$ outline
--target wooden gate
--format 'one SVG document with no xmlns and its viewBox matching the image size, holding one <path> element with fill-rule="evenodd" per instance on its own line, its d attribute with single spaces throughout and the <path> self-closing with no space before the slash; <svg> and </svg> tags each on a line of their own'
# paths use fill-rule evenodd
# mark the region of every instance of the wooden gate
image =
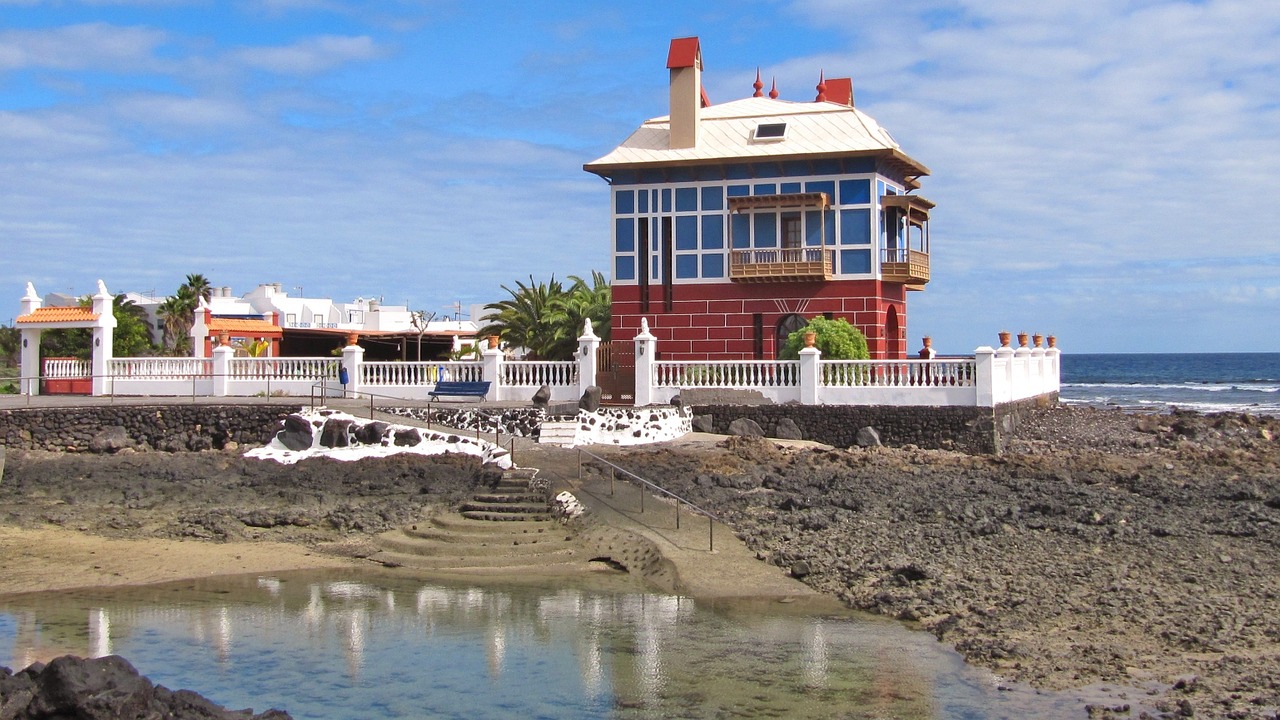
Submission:
<svg viewBox="0 0 1280 720">
<path fill-rule="evenodd" d="M 634 405 L 635 394 L 635 341 L 612 341 L 601 343 L 597 350 L 597 364 L 596 385 L 602 389 L 601 403 L 605 405 L 614 405 L 629 406 Z"/>
</svg>

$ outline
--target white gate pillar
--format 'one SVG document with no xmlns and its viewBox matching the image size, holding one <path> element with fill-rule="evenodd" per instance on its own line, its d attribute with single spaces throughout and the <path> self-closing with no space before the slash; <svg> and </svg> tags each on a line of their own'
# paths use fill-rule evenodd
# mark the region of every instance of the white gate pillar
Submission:
<svg viewBox="0 0 1280 720">
<path fill-rule="evenodd" d="M 117 323 L 113 311 L 113 297 L 108 291 L 103 281 L 99 280 L 97 286 L 98 292 L 92 297 L 93 311 L 97 316 L 96 323 L 93 329 L 91 372 L 92 376 L 92 395 L 97 396 L 109 395 L 112 390 L 112 379 L 109 375 L 111 362 L 114 354 L 113 345 L 114 333 Z"/>
<path fill-rule="evenodd" d="M 217 397 L 225 397 L 230 395 L 230 382 L 231 360 L 236 352 L 230 345 L 219 345 L 213 349 L 212 354 L 213 389 L 212 394 Z"/>
<path fill-rule="evenodd" d="M 601 341 L 599 337 L 594 334 L 591 321 L 588 317 L 584 323 L 584 334 L 578 338 L 579 350 L 577 359 L 578 373 L 578 394 L 580 398 L 585 394 L 588 387 L 595 385 L 598 368 L 598 361 L 597 352 Z"/>
<path fill-rule="evenodd" d="M 498 401 L 502 396 L 501 392 L 502 386 L 502 366 L 504 358 L 504 354 L 496 340 L 497 335 L 490 338 L 489 347 L 482 354 L 482 378 L 490 383 L 489 390 L 485 398 L 489 401 Z"/>
<path fill-rule="evenodd" d="M 650 333 L 647 318 L 642 318 L 640 331 L 635 337 L 635 383 L 634 406 L 639 407 L 651 405 L 653 401 L 654 363 L 656 359 L 656 342 L 657 338 Z"/>
</svg>

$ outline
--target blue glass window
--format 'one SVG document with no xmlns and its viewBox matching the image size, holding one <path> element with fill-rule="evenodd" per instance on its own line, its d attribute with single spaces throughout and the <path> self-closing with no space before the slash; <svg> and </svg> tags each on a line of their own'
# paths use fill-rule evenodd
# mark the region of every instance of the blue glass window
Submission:
<svg viewBox="0 0 1280 720">
<path fill-rule="evenodd" d="M 805 184 L 805 192 L 825 192 L 832 203 L 836 202 L 835 189 L 835 181 L 814 181 Z"/>
<path fill-rule="evenodd" d="M 649 210 L 649 197 L 650 191 L 642 190 L 637 193 L 638 205 L 638 212 L 643 213 L 647 213 Z"/>
<path fill-rule="evenodd" d="M 713 211 L 722 210 L 724 206 L 723 197 L 723 192 L 721 186 L 708 186 L 701 189 L 703 211 Z"/>
<path fill-rule="evenodd" d="M 780 187 L 780 193 L 786 194 L 795 193 L 799 193 L 801 190 L 801 183 L 797 182 L 792 183 L 782 183 Z"/>
<path fill-rule="evenodd" d="M 667 213 L 671 212 L 671 203 L 672 201 L 670 189 L 662 189 L 661 192 L 662 212 Z"/>
<path fill-rule="evenodd" d="M 755 195 L 767 195 L 776 194 L 776 184 L 759 184 L 754 186 L 753 193 Z"/>
<path fill-rule="evenodd" d="M 727 195 L 730 197 L 738 197 L 750 195 L 750 188 L 746 185 L 732 185 L 727 188 Z"/>
<path fill-rule="evenodd" d="M 759 248 L 771 248 L 777 246 L 777 218 L 776 214 L 768 213 L 758 213 L 754 217 L 755 240 L 754 247 Z"/>
<path fill-rule="evenodd" d="M 617 190 L 615 193 L 615 212 L 618 214 L 630 214 L 634 212 L 634 191 L 630 190 Z"/>
<path fill-rule="evenodd" d="M 635 248 L 634 218 L 619 218 L 615 220 L 615 244 L 616 252 L 621 253 L 633 253 Z"/>
<path fill-rule="evenodd" d="M 631 256 L 619 256 L 615 258 L 615 268 L 614 279 L 618 281 L 635 280 L 635 258 Z"/>
<path fill-rule="evenodd" d="M 840 194 L 839 203 L 843 205 L 870 203 L 870 181 L 865 179 L 856 179 L 854 180 L 841 180 L 839 184 L 840 188 Z"/>
<path fill-rule="evenodd" d="M 701 247 L 704 249 L 722 249 L 724 246 L 724 227 L 723 218 L 718 215 L 703 215 L 701 219 L 702 221 L 702 238 Z"/>
<path fill-rule="evenodd" d="M 698 277 L 698 260 L 699 256 L 695 254 L 677 254 L 675 266 L 676 278 L 681 279 L 690 279 Z"/>
<path fill-rule="evenodd" d="M 675 248 L 678 250 L 693 250 L 697 249 L 698 237 L 697 239 L 698 221 L 697 216 L 677 216 L 675 219 Z"/>
<path fill-rule="evenodd" d="M 866 274 L 871 272 L 871 258 L 869 250 L 840 250 L 840 272 L 843 274 Z"/>
<path fill-rule="evenodd" d="M 731 228 L 732 246 L 735 248 L 751 248 L 750 231 L 750 215 L 742 214 L 735 214 L 731 216 Z"/>
<path fill-rule="evenodd" d="M 675 207 L 677 212 L 696 212 L 698 209 L 698 192 L 696 188 L 687 187 L 685 188 L 677 188 L 675 192 Z"/>
<path fill-rule="evenodd" d="M 721 278 L 725 277 L 724 260 L 724 255 L 719 253 L 707 254 L 702 256 L 702 278 Z"/>
<path fill-rule="evenodd" d="M 870 214 L 868 209 L 858 209 L 854 210 L 840 210 L 840 232 L 842 245 L 859 244 L 869 244 L 871 240 L 870 231 Z"/>
<path fill-rule="evenodd" d="M 822 245 L 823 213 L 819 211 L 806 211 L 804 223 L 805 244 L 809 246 Z"/>
</svg>

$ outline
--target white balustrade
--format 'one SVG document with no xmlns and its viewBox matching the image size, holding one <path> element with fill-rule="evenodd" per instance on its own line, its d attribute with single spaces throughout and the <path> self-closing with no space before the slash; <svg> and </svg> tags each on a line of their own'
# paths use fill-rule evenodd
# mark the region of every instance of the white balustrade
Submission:
<svg viewBox="0 0 1280 720">
<path fill-rule="evenodd" d="M 110 361 L 109 372 L 113 378 L 160 379 L 171 379 L 212 376 L 214 362 L 209 358 L 169 357 L 138 357 L 136 358 L 117 358 Z"/>
<path fill-rule="evenodd" d="M 654 387 L 713 388 L 736 388 L 740 389 L 761 388 L 794 387 L 799 385 L 799 364 L 795 361 L 654 361 Z"/>
<path fill-rule="evenodd" d="M 46 358 L 43 363 L 43 377 L 50 379 L 77 378 L 83 378 L 92 376 L 91 361 L 71 358 Z"/>
<path fill-rule="evenodd" d="M 820 360 L 820 373 L 821 385 L 829 387 L 926 387 L 949 386 L 972 386 L 975 382 L 974 361 L 970 358 L 956 359 L 906 360 Z"/>
<path fill-rule="evenodd" d="M 578 386 L 578 361 L 508 361 L 501 364 L 502 386 L 538 388 L 545 384 L 552 387 L 561 386 Z"/>
<path fill-rule="evenodd" d="M 327 378 L 335 378 L 338 374 L 339 361 L 333 358 L 288 358 L 271 357 L 267 358 L 231 358 L 229 366 L 229 375 L 234 380 L 264 380 L 268 379 L 303 380 L 311 380 L 316 381 Z"/>
</svg>

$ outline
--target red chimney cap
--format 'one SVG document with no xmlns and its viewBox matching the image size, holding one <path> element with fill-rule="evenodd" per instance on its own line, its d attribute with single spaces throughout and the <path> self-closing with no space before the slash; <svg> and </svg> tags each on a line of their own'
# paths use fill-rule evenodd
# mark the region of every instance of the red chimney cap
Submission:
<svg viewBox="0 0 1280 720">
<path fill-rule="evenodd" d="M 672 69 L 693 67 L 700 63 L 700 46 L 698 36 L 678 38 L 671 40 L 667 64 L 668 69 Z"/>
<path fill-rule="evenodd" d="M 835 103 L 847 106 L 853 106 L 853 90 L 851 78 L 833 78 L 825 80 L 826 90 L 826 100 Z"/>
</svg>

